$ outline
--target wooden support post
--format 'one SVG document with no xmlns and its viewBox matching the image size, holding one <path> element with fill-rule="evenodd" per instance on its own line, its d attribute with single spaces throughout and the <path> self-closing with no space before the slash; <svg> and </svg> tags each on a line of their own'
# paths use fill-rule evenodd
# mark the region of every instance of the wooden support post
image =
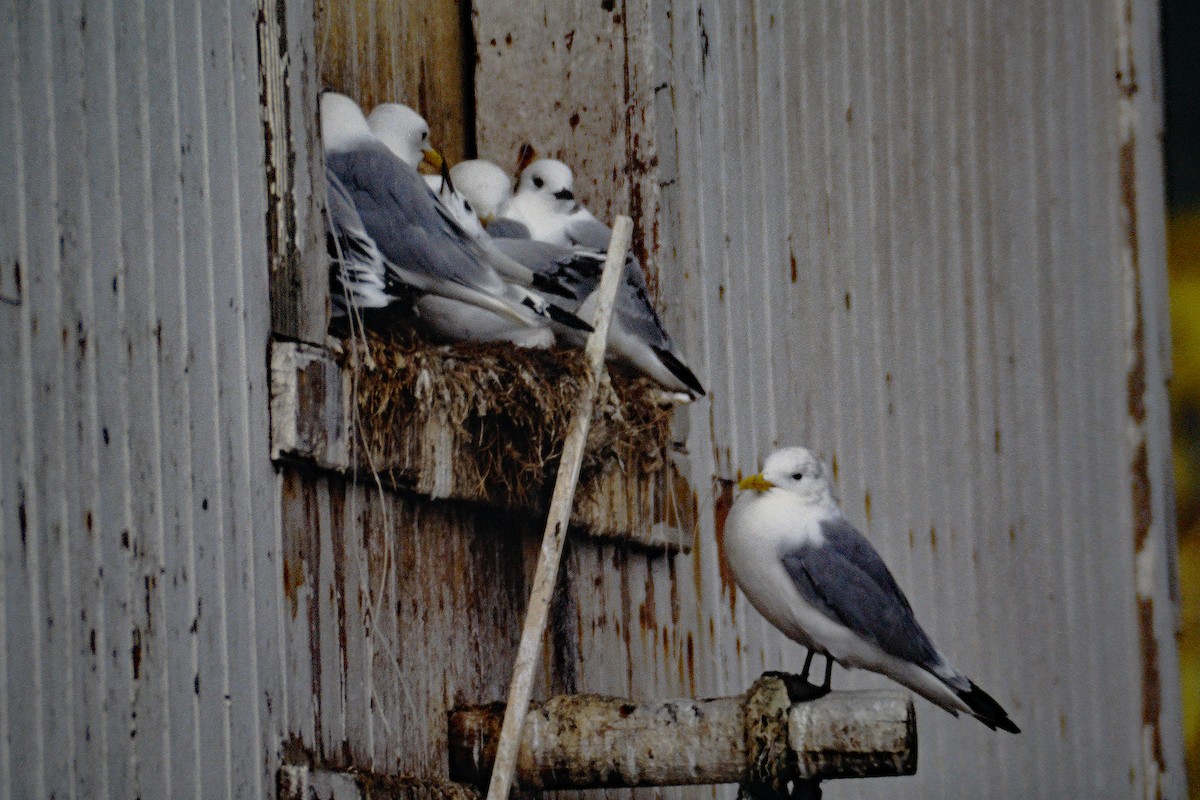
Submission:
<svg viewBox="0 0 1200 800">
<path fill-rule="evenodd" d="M 767 676 L 744 696 L 701 700 L 685 699 L 639 704 L 623 699 L 587 695 L 559 696 L 531 709 L 522 732 L 515 772 L 522 790 L 744 783 L 753 787 L 752 797 L 778 796 L 789 782 L 915 774 L 917 752 L 915 714 L 910 696 L 898 691 L 835 692 L 814 700 L 785 705 L 781 727 L 766 740 L 755 736 L 763 709 L 764 682 L 781 680 Z M 455 711 L 450 717 L 450 774 L 453 781 L 481 786 L 489 780 L 504 708 L 493 705 Z"/>
<path fill-rule="evenodd" d="M 495 753 L 495 765 L 488 791 L 488 800 L 506 800 L 510 790 L 525 718 L 532 690 L 532 684 L 540 652 L 579 475 L 603 362 L 610 319 L 632 233 L 632 220 L 626 216 L 618 216 L 615 222 L 599 287 L 595 318 L 592 322 L 594 329 L 585 346 L 588 378 L 575 410 L 564 446 L 538 561 L 508 697 L 508 702 Z"/>
</svg>

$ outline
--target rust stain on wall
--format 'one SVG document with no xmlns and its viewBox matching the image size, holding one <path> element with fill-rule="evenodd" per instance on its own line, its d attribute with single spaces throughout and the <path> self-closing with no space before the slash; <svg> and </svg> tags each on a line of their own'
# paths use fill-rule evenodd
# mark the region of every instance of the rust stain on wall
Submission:
<svg viewBox="0 0 1200 800">
<path fill-rule="evenodd" d="M 1153 489 L 1150 477 L 1148 445 L 1143 428 L 1147 421 L 1147 401 L 1146 326 L 1140 256 L 1136 146 L 1137 140 L 1129 121 L 1139 114 L 1133 103 L 1138 90 L 1135 62 L 1136 23 L 1133 3 L 1127 0 L 1118 9 L 1118 42 L 1116 80 L 1119 90 L 1120 146 L 1118 154 L 1119 187 L 1124 229 L 1124 249 L 1130 272 L 1128 277 L 1133 318 L 1129 321 L 1128 342 L 1130 360 L 1127 375 L 1127 407 L 1130 420 L 1136 433 L 1136 446 L 1129 466 L 1135 571 L 1145 562 L 1146 549 L 1157 545 L 1149 539 L 1154 520 Z M 1142 678 L 1142 723 L 1145 731 L 1143 735 L 1146 777 L 1153 780 L 1153 796 L 1162 797 L 1166 763 L 1161 725 L 1163 692 L 1158 638 L 1155 624 L 1154 599 L 1139 588 L 1137 599 L 1137 616 Z"/>
<path fill-rule="evenodd" d="M 1148 448 L 1143 440 L 1137 447 L 1131 466 L 1131 485 L 1133 520 L 1133 529 L 1135 553 L 1141 553 L 1146 544 L 1153 519 L 1151 488 L 1148 460 Z"/>
<path fill-rule="evenodd" d="M 1133 361 L 1128 372 L 1128 411 L 1136 424 L 1142 423 L 1146 415 L 1145 395 L 1146 391 L 1145 326 L 1139 258 L 1139 246 L 1137 220 L 1137 212 L 1135 139 L 1131 136 L 1120 147 L 1119 162 L 1121 201 L 1124 212 L 1126 246 L 1129 253 L 1132 272 L 1133 302 L 1133 325 L 1130 335 Z"/>
<path fill-rule="evenodd" d="M 1150 731 L 1151 737 L 1150 744 L 1151 754 L 1160 774 L 1165 771 L 1166 766 L 1160 721 L 1162 692 L 1157 643 L 1154 626 L 1154 602 L 1152 598 L 1138 598 L 1138 626 L 1143 668 L 1142 685 L 1142 720 L 1144 727 Z"/>
<path fill-rule="evenodd" d="M 735 582 L 725 554 L 724 539 L 726 522 L 734 497 L 734 481 L 714 476 L 713 483 L 714 511 L 714 529 L 718 552 L 719 575 L 723 592 L 727 594 L 732 619 L 736 622 L 736 604 L 737 594 Z"/>
</svg>

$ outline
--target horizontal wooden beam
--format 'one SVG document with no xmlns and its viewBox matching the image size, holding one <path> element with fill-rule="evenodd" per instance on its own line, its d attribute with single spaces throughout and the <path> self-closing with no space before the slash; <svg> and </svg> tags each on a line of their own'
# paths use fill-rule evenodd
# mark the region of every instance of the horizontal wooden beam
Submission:
<svg viewBox="0 0 1200 800">
<path fill-rule="evenodd" d="M 835 692 L 817 699 L 793 703 L 787 689 L 792 677 L 767 675 L 744 696 L 700 700 L 684 699 L 638 704 L 625 699 L 586 695 L 560 696 L 530 710 L 523 732 L 516 776 L 521 789 L 562 789 L 740 783 L 769 788 L 755 796 L 782 792 L 788 781 L 915 774 L 917 750 L 915 714 L 910 696 L 898 691 Z M 459 710 L 450 715 L 450 773 L 453 781 L 481 786 L 487 784 L 504 708 L 501 704 Z"/>
</svg>

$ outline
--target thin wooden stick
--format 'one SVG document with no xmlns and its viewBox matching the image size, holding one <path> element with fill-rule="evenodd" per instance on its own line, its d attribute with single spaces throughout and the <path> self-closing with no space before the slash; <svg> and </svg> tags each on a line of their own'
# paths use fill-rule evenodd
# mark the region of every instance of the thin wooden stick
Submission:
<svg viewBox="0 0 1200 800">
<path fill-rule="evenodd" d="M 585 346 L 587 377 L 583 391 L 577 401 L 561 458 L 524 626 L 515 663 L 488 792 L 488 800 L 507 800 L 513 779 L 521 738 L 556 581 L 601 373 L 610 320 L 632 233 L 632 220 L 626 216 L 617 216 L 600 282 L 593 331 Z"/>
</svg>

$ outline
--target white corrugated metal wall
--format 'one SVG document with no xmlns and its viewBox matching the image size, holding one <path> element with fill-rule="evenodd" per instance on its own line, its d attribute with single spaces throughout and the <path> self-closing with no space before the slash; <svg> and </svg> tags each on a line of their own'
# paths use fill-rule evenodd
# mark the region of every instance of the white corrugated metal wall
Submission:
<svg viewBox="0 0 1200 800">
<path fill-rule="evenodd" d="M 0 259 L 7 294 L 0 308 L 0 531 L 3 542 L 0 668 L 0 797 L 265 797 L 274 793 L 274 769 L 286 728 L 280 674 L 277 484 L 267 456 L 266 347 L 268 327 L 263 147 L 254 2 L 3 2 L 0 9 Z"/>
<path fill-rule="evenodd" d="M 642 199 L 642 222 L 668 320 L 712 392 L 686 411 L 690 473 L 703 513 L 693 552 L 670 559 L 577 542 L 567 560 L 581 631 L 578 688 L 643 698 L 740 693 L 763 669 L 798 668 L 802 656 L 746 605 L 719 566 L 713 478 L 749 473 L 777 446 L 807 442 L 834 462 L 844 507 L 884 554 L 933 637 L 953 660 L 1005 705 L 1025 731 L 1019 738 L 994 733 L 919 701 L 920 772 L 913 778 L 826 785 L 829 797 L 1183 796 L 1183 776 L 1174 627 L 1172 507 L 1165 385 L 1168 370 L 1156 9 L 1152 3 L 1071 4 L 922 2 L 877 4 L 631 0 L 619 3 L 574 2 L 532 14 L 518 4 L 477 4 L 479 151 L 504 163 L 521 141 L 585 166 L 584 199 L 616 211 Z M 644 191 L 647 164 L 663 210 L 655 225 Z M 882 679 L 838 671 L 834 681 L 844 688 L 882 683 Z"/>
</svg>

